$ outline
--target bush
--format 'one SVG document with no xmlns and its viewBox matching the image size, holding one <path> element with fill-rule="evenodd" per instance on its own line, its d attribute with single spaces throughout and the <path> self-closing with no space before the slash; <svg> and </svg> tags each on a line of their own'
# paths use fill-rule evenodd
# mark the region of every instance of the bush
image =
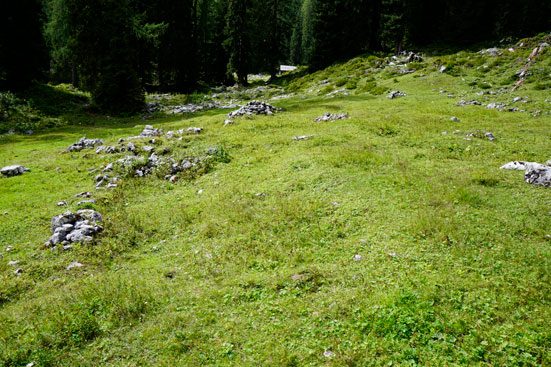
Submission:
<svg viewBox="0 0 551 367">
<path fill-rule="evenodd" d="M 27 101 L 18 98 L 13 94 L 9 92 L 0 92 L 0 133 L 5 133 L 11 130 L 18 132 L 25 132 L 31 130 L 35 130 L 64 125 L 63 121 L 59 119 L 45 116 L 38 111 L 32 108 Z"/>
</svg>

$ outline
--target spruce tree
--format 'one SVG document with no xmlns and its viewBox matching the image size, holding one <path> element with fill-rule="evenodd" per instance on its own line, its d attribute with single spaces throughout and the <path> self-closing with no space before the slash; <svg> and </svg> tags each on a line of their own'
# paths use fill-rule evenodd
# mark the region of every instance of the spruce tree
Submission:
<svg viewBox="0 0 551 367">
<path fill-rule="evenodd" d="M 139 37 L 144 34 L 139 25 L 138 19 L 131 6 L 131 0 L 65 0 L 68 11 L 69 28 L 73 31 L 71 51 L 79 67 L 84 88 L 90 91 L 94 102 L 100 109 L 114 113 L 120 113 L 124 114 L 136 112 L 142 108 L 144 103 L 144 95 L 137 72 L 138 49 Z"/>
<path fill-rule="evenodd" d="M 226 34 L 227 38 L 225 44 L 230 57 L 228 65 L 228 73 L 236 73 L 239 85 L 248 85 L 247 78 L 250 68 L 250 64 L 251 48 L 250 44 L 248 11 L 250 4 L 250 0 L 229 0 L 228 6 Z"/>
</svg>

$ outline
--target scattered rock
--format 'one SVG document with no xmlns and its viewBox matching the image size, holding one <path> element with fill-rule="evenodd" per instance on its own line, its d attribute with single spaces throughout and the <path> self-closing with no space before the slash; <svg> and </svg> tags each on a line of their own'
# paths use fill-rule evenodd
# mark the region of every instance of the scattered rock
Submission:
<svg viewBox="0 0 551 367">
<path fill-rule="evenodd" d="M 8 262 L 8 266 L 15 266 L 19 264 L 21 262 L 17 260 L 13 260 L 15 261 L 10 261 Z"/>
<path fill-rule="evenodd" d="M 57 206 L 61 207 L 63 206 L 67 206 L 67 204 L 68 206 L 67 201 L 64 200 L 59 202 L 58 201 Z"/>
<path fill-rule="evenodd" d="M 450 120 L 450 121 L 455 122 L 460 122 L 460 120 L 456 117 L 452 117 Z"/>
<path fill-rule="evenodd" d="M 77 203 L 77 206 L 81 206 L 89 204 L 95 204 L 96 202 L 96 200 L 94 199 L 90 199 L 92 200 L 87 200 L 81 201 Z"/>
<path fill-rule="evenodd" d="M 70 270 L 74 268 L 77 268 L 85 266 L 82 263 L 78 262 L 73 262 L 71 263 L 67 266 L 66 270 Z"/>
<path fill-rule="evenodd" d="M 13 246 L 7 246 L 5 251 L 8 252 L 12 251 L 14 248 Z"/>
<path fill-rule="evenodd" d="M 105 141 L 98 139 L 87 139 L 86 137 L 82 137 L 79 141 L 70 145 L 64 152 L 76 152 L 89 148 L 93 148 L 97 145 L 103 145 Z"/>
<path fill-rule="evenodd" d="M 356 254 L 353 258 L 354 261 L 359 261 L 363 260 L 363 256 L 362 256 L 358 254 Z"/>
<path fill-rule="evenodd" d="M 486 132 L 485 134 L 484 132 L 484 137 L 488 139 L 490 141 L 494 141 L 495 139 L 494 135 L 490 132 Z"/>
<path fill-rule="evenodd" d="M 109 146 L 105 148 L 105 153 L 108 154 L 114 154 L 120 152 L 120 148 L 115 146 Z"/>
<path fill-rule="evenodd" d="M 136 152 L 136 148 L 133 142 L 128 142 L 126 147 L 127 151 L 134 153 Z"/>
<path fill-rule="evenodd" d="M 539 165 L 529 165 L 526 170 L 525 175 L 525 182 L 535 185 L 538 185 L 546 187 L 551 187 L 551 167 L 544 165 L 537 164 Z"/>
<path fill-rule="evenodd" d="M 478 101 L 474 100 L 468 101 L 461 100 L 455 105 L 458 106 L 475 105 L 482 105 L 482 103 Z"/>
<path fill-rule="evenodd" d="M 495 48 L 490 48 L 477 52 L 480 54 L 484 54 L 495 57 L 503 55 L 503 52 L 499 52 L 501 51 L 499 49 L 494 47 Z"/>
<path fill-rule="evenodd" d="M 507 105 L 503 104 L 495 103 L 491 103 L 487 105 L 486 108 L 491 109 L 502 109 L 507 107 Z"/>
<path fill-rule="evenodd" d="M 144 129 L 139 136 L 140 137 L 154 137 L 162 135 L 163 131 L 164 130 L 152 128 L 154 127 L 150 125 L 146 125 L 144 128 Z"/>
<path fill-rule="evenodd" d="M 398 97 L 402 97 L 406 96 L 406 94 L 405 92 L 397 91 L 391 91 L 387 97 L 389 99 L 393 99 Z"/>
<path fill-rule="evenodd" d="M 317 117 L 314 121 L 316 122 L 321 121 L 333 121 L 338 120 L 349 119 L 349 115 L 345 113 L 342 113 L 336 114 L 327 113 L 322 116 Z"/>
<path fill-rule="evenodd" d="M 233 125 L 234 123 L 234 121 L 229 119 L 226 119 L 224 122 L 224 126 Z"/>
<path fill-rule="evenodd" d="M 447 69 L 447 67 L 443 65 L 442 65 L 439 71 L 440 73 L 444 73 Z"/>
<path fill-rule="evenodd" d="M 186 131 L 187 134 L 195 134 L 193 135 L 200 134 L 203 130 L 203 129 L 198 127 L 189 127 Z"/>
<path fill-rule="evenodd" d="M 17 268 L 14 272 L 14 273 L 16 276 L 20 276 L 23 272 L 23 269 L 21 268 Z"/>
<path fill-rule="evenodd" d="M 248 116 L 265 114 L 263 115 L 272 115 L 275 113 L 279 112 L 279 109 L 265 102 L 253 100 L 240 108 L 239 110 L 233 111 L 228 114 L 229 119 L 241 116 L 247 115 Z"/>
<path fill-rule="evenodd" d="M 334 352 L 330 350 L 325 350 L 327 351 L 324 351 L 323 355 L 327 358 L 332 358 L 336 355 L 335 354 Z"/>
<path fill-rule="evenodd" d="M 294 140 L 306 140 L 310 138 L 311 137 L 313 137 L 313 135 L 304 135 L 302 136 L 296 136 L 291 139 Z"/>
<path fill-rule="evenodd" d="M 511 170 L 520 170 L 524 171 L 530 166 L 535 165 L 539 165 L 538 163 L 534 162 L 514 161 L 512 161 L 500 167 L 500 169 Z"/>
<path fill-rule="evenodd" d="M 19 165 L 10 165 L 12 166 L 7 166 L 0 169 L 0 173 L 6 177 L 10 177 L 14 176 L 21 175 L 26 172 L 30 171 L 29 169 L 23 166 Z"/>
<path fill-rule="evenodd" d="M 90 198 L 92 195 L 92 193 L 88 192 L 80 192 L 82 193 L 75 194 L 74 197 L 77 198 Z"/>
</svg>

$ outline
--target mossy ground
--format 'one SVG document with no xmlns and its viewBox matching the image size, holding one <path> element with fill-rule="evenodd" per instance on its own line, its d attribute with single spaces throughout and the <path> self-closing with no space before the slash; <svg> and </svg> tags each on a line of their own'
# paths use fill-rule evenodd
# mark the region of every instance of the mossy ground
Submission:
<svg viewBox="0 0 551 367">
<path fill-rule="evenodd" d="M 477 69 L 464 67 L 452 75 L 431 71 L 429 59 L 425 77 L 415 74 L 386 77 L 382 72 L 373 76 L 379 88 L 405 91 L 408 96 L 392 100 L 361 91 L 345 98 L 301 97 L 273 102 L 286 110 L 276 115 L 237 119 L 235 125 L 224 127 L 225 111 L 183 116 L 117 119 L 94 118 L 92 125 L 72 125 L 25 136 L 13 135 L 0 137 L 0 165 L 23 164 L 32 170 L 23 176 L 0 180 L 0 366 L 16 366 L 34 362 L 39 366 L 415 366 L 551 366 L 551 220 L 549 204 L 551 190 L 523 183 L 523 173 L 497 169 L 510 160 L 545 161 L 551 157 L 551 116 L 501 112 L 477 106 L 455 107 L 459 98 L 475 96 L 480 80 L 495 83 L 515 72 L 494 69 L 483 78 Z M 200 154 L 210 147 L 223 147 L 231 158 L 202 175 L 173 184 L 156 177 L 125 179 L 116 190 L 96 192 L 96 209 L 105 216 L 105 231 L 96 246 L 76 246 L 72 251 L 60 252 L 40 249 L 48 237 L 51 217 L 65 210 L 55 205 L 66 198 L 75 210 L 74 193 L 94 190 L 92 170 L 119 156 L 98 156 L 92 151 L 60 155 L 61 151 L 84 135 L 115 144 L 118 138 L 137 135 L 146 123 L 169 130 L 198 126 L 205 129 L 201 135 L 187 137 L 176 147 L 179 153 Z M 548 90 L 535 88 L 536 81 L 515 93 L 476 98 L 511 103 L 515 95 L 530 97 L 525 109 L 550 110 Z M 312 122 L 326 112 L 348 112 L 351 119 L 332 122 Z M 497 140 L 464 139 L 469 132 L 492 132 Z M 327 72 L 337 80 L 351 71 L 343 68 Z M 11 260 L 19 260 L 24 273 L 15 277 Z M 72 261 L 80 261 L 85 267 L 65 270 Z M 292 141 L 296 135 L 314 135 L 307 141 Z"/>
</svg>

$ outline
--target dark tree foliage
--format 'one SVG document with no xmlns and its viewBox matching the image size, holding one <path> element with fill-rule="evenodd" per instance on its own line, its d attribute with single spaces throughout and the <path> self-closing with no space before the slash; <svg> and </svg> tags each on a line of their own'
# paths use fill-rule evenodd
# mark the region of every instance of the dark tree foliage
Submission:
<svg viewBox="0 0 551 367">
<path fill-rule="evenodd" d="M 144 102 L 143 89 L 182 92 L 188 92 L 222 83 L 234 83 L 234 74 L 239 84 L 246 85 L 248 73 L 266 72 L 274 78 L 281 63 L 309 64 L 315 70 L 369 51 L 397 52 L 407 49 L 436 46 L 441 47 L 469 46 L 484 42 L 495 42 L 508 37 L 526 37 L 551 30 L 551 0 L 465 0 L 461 2 L 449 0 L 26 0 L 0 1 L 0 88 L 16 89 L 25 87 L 32 80 L 43 75 L 48 64 L 42 32 L 49 48 L 50 81 L 68 81 L 91 92 L 95 104 L 104 110 L 131 113 L 139 110 Z"/>
<path fill-rule="evenodd" d="M 226 29 L 227 37 L 225 45 L 230 55 L 228 66 L 229 73 L 236 73 L 239 85 L 248 85 L 247 76 L 250 70 L 250 59 L 251 53 L 249 9 L 251 0 L 229 0 L 227 16 L 227 25 Z"/>
<path fill-rule="evenodd" d="M 328 1 L 316 1 L 314 7 L 314 17 L 313 24 L 314 44 L 311 63 L 314 68 L 323 68 L 338 60 L 344 60 L 367 51 L 372 47 L 376 47 L 378 35 L 380 2 L 376 0 L 330 0 Z"/>
<path fill-rule="evenodd" d="M 138 20 L 129 0 L 66 0 L 69 17 L 70 27 L 74 32 L 73 40 L 71 49 L 78 64 L 83 86 L 91 92 L 93 100 L 99 108 L 106 111 L 124 113 L 132 113 L 142 109 L 144 102 L 144 95 L 138 76 L 138 52 L 140 40 L 140 31 L 137 27 Z"/>
<path fill-rule="evenodd" d="M 200 80 L 207 84 L 229 84 L 233 83 L 233 77 L 228 73 L 227 66 L 229 62 L 229 53 L 224 46 L 224 42 L 226 38 L 225 31 L 227 21 L 226 16 L 228 8 L 228 3 L 224 0 L 201 0 L 199 10 L 199 17 L 197 23 L 197 44 L 199 75 Z"/>
<path fill-rule="evenodd" d="M 47 53 L 41 32 L 42 26 L 42 8 L 38 0 L 20 0 L 14 1 L 2 0 L 0 4 L 0 89 L 7 89 L 16 90 L 26 87 L 34 79 L 41 77 L 47 63 Z"/>
<path fill-rule="evenodd" d="M 159 85 L 162 90 L 176 92 L 190 92 L 196 87 L 197 79 L 197 51 L 195 27 L 197 7 L 196 0 L 153 0 L 151 4 L 151 15 L 150 20 L 154 23 L 164 23 L 167 27 L 159 38 L 155 58 Z"/>
</svg>

